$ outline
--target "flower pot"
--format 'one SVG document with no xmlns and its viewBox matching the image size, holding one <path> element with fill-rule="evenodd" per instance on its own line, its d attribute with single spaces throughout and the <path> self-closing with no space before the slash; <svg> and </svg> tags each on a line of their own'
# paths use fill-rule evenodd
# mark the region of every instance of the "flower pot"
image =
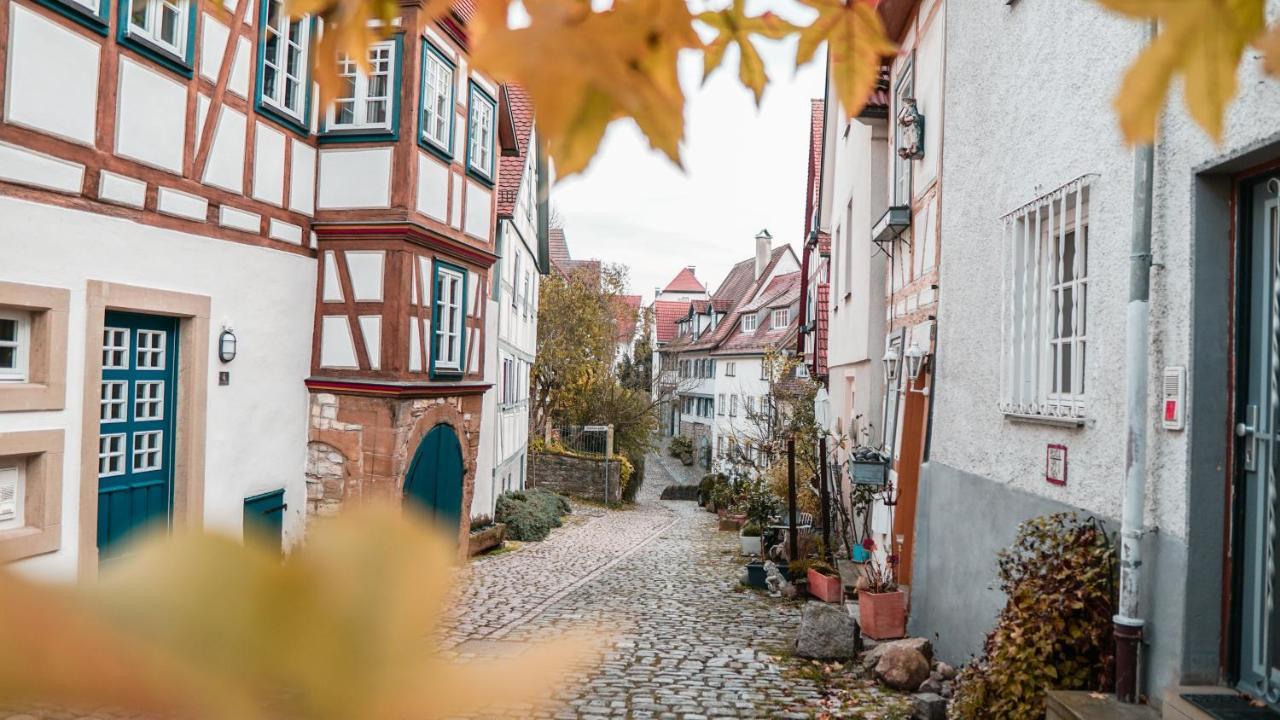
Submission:
<svg viewBox="0 0 1280 720">
<path fill-rule="evenodd" d="M 724 531 L 736 531 L 740 530 L 744 523 L 738 516 L 722 516 L 719 522 L 719 530 Z"/>
<path fill-rule="evenodd" d="M 767 575 L 763 561 L 753 561 L 746 565 L 748 576 L 748 585 L 753 588 L 764 589 L 767 587 Z"/>
<path fill-rule="evenodd" d="M 863 563 L 868 562 L 871 558 L 871 552 L 860 544 L 858 544 L 853 546 L 851 553 L 851 561 L 858 563 Z"/>
<path fill-rule="evenodd" d="M 761 539 L 759 535 L 751 536 L 741 535 L 740 539 L 742 555 L 761 555 Z"/>
<path fill-rule="evenodd" d="M 906 596 L 903 590 L 884 593 L 872 593 L 865 591 L 860 592 L 858 597 L 862 632 L 869 637 L 878 640 L 887 640 L 905 637 L 906 609 Z"/>
<path fill-rule="evenodd" d="M 501 545 L 505 541 L 506 524 L 496 523 L 485 528 L 470 533 L 468 540 L 468 556 L 474 556 Z"/>
<path fill-rule="evenodd" d="M 844 595 L 843 584 L 839 576 L 830 576 L 811 568 L 807 572 L 808 590 L 811 595 L 823 602 L 832 603 L 838 603 L 842 601 Z"/>
</svg>

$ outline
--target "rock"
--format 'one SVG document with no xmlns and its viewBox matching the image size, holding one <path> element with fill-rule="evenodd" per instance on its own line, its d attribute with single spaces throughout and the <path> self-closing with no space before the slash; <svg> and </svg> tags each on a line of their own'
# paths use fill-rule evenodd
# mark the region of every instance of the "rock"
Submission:
<svg viewBox="0 0 1280 720">
<path fill-rule="evenodd" d="M 825 603 L 811 602 L 805 604 L 795 642 L 794 651 L 797 656 L 813 659 L 826 660 L 841 660 L 856 657 L 860 647 L 860 629 L 857 623 L 842 610 Z"/>
<path fill-rule="evenodd" d="M 876 666 L 880 659 L 881 655 L 891 647 L 904 647 L 914 650 L 922 655 L 926 662 L 926 674 L 928 674 L 928 666 L 933 654 L 930 642 L 923 638 L 907 638 L 898 640 L 880 642 L 876 644 L 867 643 L 871 649 L 863 658 L 863 665 L 865 669 L 870 670 Z"/>
<path fill-rule="evenodd" d="M 783 585 L 781 592 L 783 598 L 790 599 L 795 599 L 798 594 L 797 586 L 791 583 L 787 583 Z"/>
<path fill-rule="evenodd" d="M 941 676 L 943 680 L 953 680 L 957 674 L 957 669 L 953 666 L 944 662 L 939 662 L 936 667 L 937 671 Z"/>
<path fill-rule="evenodd" d="M 912 720 L 945 720 L 947 701 L 937 694 L 921 692 L 912 696 L 911 700 L 913 709 Z"/>
<path fill-rule="evenodd" d="M 913 692 L 929 677 L 929 661 L 920 651 L 908 646 L 892 643 L 886 645 L 875 667 L 875 675 L 886 686 L 898 690 Z"/>
<path fill-rule="evenodd" d="M 938 679 L 930 677 L 918 686 L 918 693 L 924 693 L 941 694 L 942 688 L 942 682 Z"/>
</svg>

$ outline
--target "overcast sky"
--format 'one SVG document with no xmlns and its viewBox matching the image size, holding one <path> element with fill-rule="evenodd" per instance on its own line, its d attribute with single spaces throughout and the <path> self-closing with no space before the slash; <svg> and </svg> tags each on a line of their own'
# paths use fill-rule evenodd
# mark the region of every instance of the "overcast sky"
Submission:
<svg viewBox="0 0 1280 720">
<path fill-rule="evenodd" d="M 692 53 L 681 58 L 681 80 L 686 93 L 684 173 L 648 145 L 631 120 L 612 124 L 598 154 L 585 172 L 556 184 L 552 200 L 563 220 L 570 252 L 574 259 L 597 258 L 630 266 L 632 291 L 651 301 L 655 286 L 662 287 L 685 265 L 695 266 L 698 278 L 713 291 L 735 262 L 754 255 L 754 236 L 764 227 L 773 234 L 775 245 L 787 241 L 799 253 L 803 231 L 811 98 L 822 98 L 824 76 L 821 51 L 816 61 L 796 71 L 794 65 L 795 41 L 760 43 L 771 82 L 757 111 L 751 93 L 737 82 L 737 51 L 731 48 L 721 68 L 702 86 L 700 57 Z M 767 7 L 793 21 L 809 21 L 805 9 L 774 0 Z M 749 12 L 757 12 L 765 6 L 748 3 Z"/>
</svg>

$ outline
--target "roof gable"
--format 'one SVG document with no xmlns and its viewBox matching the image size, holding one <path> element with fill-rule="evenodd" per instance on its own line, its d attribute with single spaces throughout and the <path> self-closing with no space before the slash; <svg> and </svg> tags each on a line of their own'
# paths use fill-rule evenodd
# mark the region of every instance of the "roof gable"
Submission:
<svg viewBox="0 0 1280 720">
<path fill-rule="evenodd" d="M 663 290 L 663 292 L 693 292 L 702 293 L 706 292 L 706 288 L 696 277 L 692 268 L 686 267 L 681 270 L 668 284 Z"/>
</svg>

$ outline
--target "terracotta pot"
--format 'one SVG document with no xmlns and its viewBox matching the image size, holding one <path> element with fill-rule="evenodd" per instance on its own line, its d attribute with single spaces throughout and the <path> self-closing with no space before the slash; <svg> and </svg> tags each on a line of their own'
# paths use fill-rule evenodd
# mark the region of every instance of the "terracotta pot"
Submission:
<svg viewBox="0 0 1280 720">
<path fill-rule="evenodd" d="M 812 595 L 823 602 L 832 603 L 840 603 L 843 599 L 844 593 L 842 581 L 839 577 L 826 575 L 810 567 L 807 571 L 808 592 Z"/>
<path fill-rule="evenodd" d="M 871 593 L 864 590 L 858 595 L 862 632 L 867 636 L 877 640 L 897 639 L 905 636 L 906 612 L 906 596 L 903 590 L 886 593 Z"/>
<path fill-rule="evenodd" d="M 734 516 L 722 516 L 719 522 L 719 530 L 724 531 L 739 531 L 745 522 Z"/>
</svg>

